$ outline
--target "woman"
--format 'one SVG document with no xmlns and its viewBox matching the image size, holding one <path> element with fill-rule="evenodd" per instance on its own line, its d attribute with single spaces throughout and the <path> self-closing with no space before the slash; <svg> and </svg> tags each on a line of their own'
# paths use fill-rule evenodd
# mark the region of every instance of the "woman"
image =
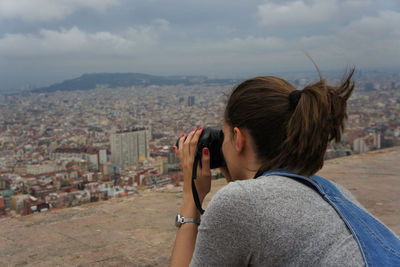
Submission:
<svg viewBox="0 0 400 267">
<path fill-rule="evenodd" d="M 289 179 L 289 175 L 310 177 L 322 168 L 324 156 L 329 142 L 333 140 L 340 142 L 346 116 L 346 103 L 354 88 L 352 80 L 353 69 L 340 85 L 336 87 L 328 85 L 323 80 L 305 87 L 301 92 L 284 80 L 274 77 L 258 77 L 245 81 L 233 89 L 226 106 L 223 125 L 224 140 L 222 148 L 227 168 L 223 170 L 228 181 L 233 181 L 217 192 L 209 204 L 200 224 L 200 215 L 193 200 L 191 182 L 194 154 L 202 128 L 194 130 L 187 135 L 183 134 L 179 141 L 179 146 L 174 148 L 182 164 L 184 175 L 183 199 L 180 214 L 179 227 L 171 260 L 171 266 L 203 266 L 365 266 L 363 255 L 354 236 L 336 210 L 305 180 Z M 201 203 L 210 190 L 211 176 L 209 165 L 210 156 L 208 148 L 203 148 L 202 168 L 198 168 L 196 186 Z M 337 185 L 340 192 L 359 207 L 362 207 L 347 190 Z M 285 170 L 284 175 L 268 172 L 276 169 Z"/>
</svg>

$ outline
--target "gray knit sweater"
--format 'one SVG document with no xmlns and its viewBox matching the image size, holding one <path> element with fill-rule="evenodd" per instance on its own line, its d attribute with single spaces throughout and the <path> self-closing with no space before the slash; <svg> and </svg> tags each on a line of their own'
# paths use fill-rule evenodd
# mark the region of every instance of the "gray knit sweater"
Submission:
<svg viewBox="0 0 400 267">
<path fill-rule="evenodd" d="M 207 207 L 199 227 L 194 254 L 192 259 L 191 266 L 364 266 L 364 262 L 357 243 L 343 221 L 332 207 L 313 189 L 295 180 L 286 177 L 276 176 L 268 176 L 255 179 L 232 182 L 217 192 Z M 350 193 L 342 187 L 338 186 L 342 194 L 357 205 L 361 206 Z"/>
</svg>

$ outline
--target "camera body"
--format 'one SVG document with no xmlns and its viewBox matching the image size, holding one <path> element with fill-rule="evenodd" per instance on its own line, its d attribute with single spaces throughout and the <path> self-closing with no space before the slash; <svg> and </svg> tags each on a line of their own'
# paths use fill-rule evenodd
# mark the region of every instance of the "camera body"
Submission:
<svg viewBox="0 0 400 267">
<path fill-rule="evenodd" d="M 207 147 L 209 149 L 210 157 L 210 168 L 213 169 L 226 166 L 226 164 L 222 152 L 222 146 L 224 138 L 224 135 L 221 127 L 205 127 L 202 132 L 199 138 L 198 143 L 195 154 L 195 161 L 198 160 L 201 167 L 201 161 L 203 148 Z M 176 146 L 179 147 L 179 137 L 176 143 Z"/>
</svg>

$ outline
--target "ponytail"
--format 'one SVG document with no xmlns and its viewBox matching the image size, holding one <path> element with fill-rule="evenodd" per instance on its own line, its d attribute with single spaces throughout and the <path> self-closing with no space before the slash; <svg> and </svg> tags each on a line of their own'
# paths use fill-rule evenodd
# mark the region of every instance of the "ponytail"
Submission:
<svg viewBox="0 0 400 267">
<path fill-rule="evenodd" d="M 292 115 L 288 121 L 286 138 L 282 145 L 282 151 L 291 151 L 286 167 L 305 175 L 310 176 L 322 168 L 324 156 L 328 145 L 330 141 L 340 142 L 344 127 L 344 121 L 347 117 L 346 111 L 347 107 L 346 103 L 354 88 L 354 84 L 351 80 L 355 70 L 353 68 L 338 88 L 326 84 L 325 79 L 318 82 L 307 86 L 301 91 L 301 95 Z"/>
</svg>

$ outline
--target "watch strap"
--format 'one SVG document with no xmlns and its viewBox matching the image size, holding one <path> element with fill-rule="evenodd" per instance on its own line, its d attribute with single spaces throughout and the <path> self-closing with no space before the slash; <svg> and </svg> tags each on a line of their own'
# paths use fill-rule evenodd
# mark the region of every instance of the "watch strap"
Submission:
<svg viewBox="0 0 400 267">
<path fill-rule="evenodd" d="M 188 218 L 182 217 L 183 221 L 182 219 L 182 224 L 185 223 L 191 223 L 200 224 L 200 218 Z"/>
<path fill-rule="evenodd" d="M 199 219 L 201 218 L 186 218 L 182 216 L 179 213 L 176 217 L 176 221 L 175 224 L 178 228 L 179 227 L 183 224 L 188 223 L 194 223 L 199 225 L 201 220 Z"/>
</svg>

